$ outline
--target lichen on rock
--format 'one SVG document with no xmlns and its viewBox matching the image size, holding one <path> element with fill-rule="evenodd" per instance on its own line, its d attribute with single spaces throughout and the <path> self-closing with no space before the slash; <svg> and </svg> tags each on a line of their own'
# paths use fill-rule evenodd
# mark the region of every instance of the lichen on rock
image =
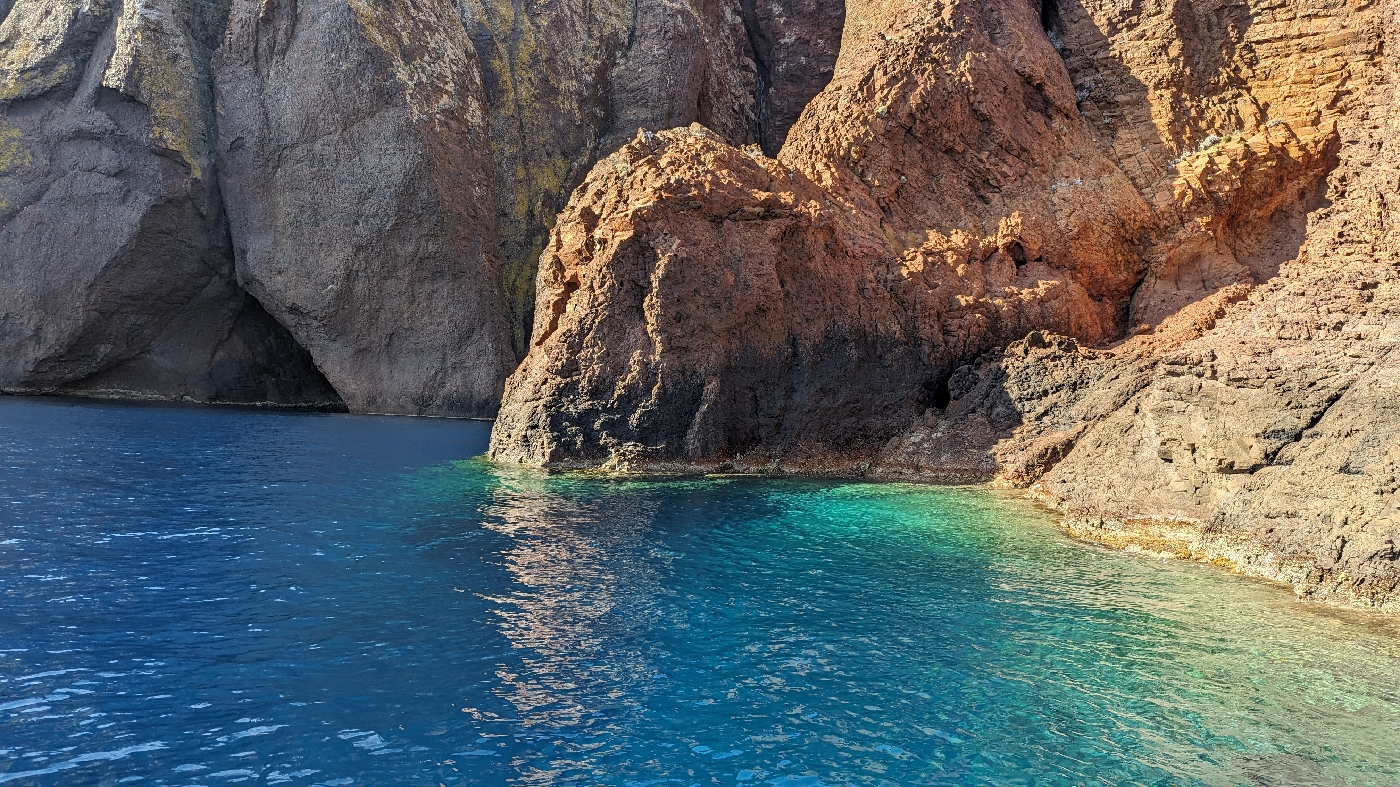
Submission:
<svg viewBox="0 0 1400 787">
<path fill-rule="evenodd" d="M 196 179 L 204 178 L 212 164 L 212 100 L 207 71 L 207 58 L 201 63 L 188 21 L 181 19 L 191 12 L 190 3 L 175 0 L 128 0 L 114 31 L 114 49 L 102 77 L 102 84 L 137 100 L 148 107 L 152 138 L 165 149 L 179 154 Z"/>
</svg>

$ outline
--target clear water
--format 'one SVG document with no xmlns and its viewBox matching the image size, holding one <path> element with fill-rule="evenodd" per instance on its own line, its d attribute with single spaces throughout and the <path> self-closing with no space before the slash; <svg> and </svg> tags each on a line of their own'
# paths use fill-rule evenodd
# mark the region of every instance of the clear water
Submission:
<svg viewBox="0 0 1400 787">
<path fill-rule="evenodd" d="M 975 490 L 734 479 L 650 482 L 548 477 L 463 460 L 484 450 L 488 426 L 479 423 L 0 400 L 0 784 L 574 785 L 1187 784 L 1400 784 L 1400 633 L 1385 624 L 1296 604 L 1285 591 L 1202 568 L 1083 547 L 1060 536 L 1046 514 L 1012 498 Z"/>
</svg>

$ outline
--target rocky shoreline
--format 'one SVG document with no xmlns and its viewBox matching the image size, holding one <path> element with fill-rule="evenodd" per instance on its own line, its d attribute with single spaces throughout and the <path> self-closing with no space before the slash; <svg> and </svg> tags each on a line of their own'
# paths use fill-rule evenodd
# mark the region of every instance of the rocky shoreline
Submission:
<svg viewBox="0 0 1400 787">
<path fill-rule="evenodd" d="M 1321 567 L 1308 558 L 1284 555 L 1259 542 L 1210 532 L 1209 525 L 1188 520 L 1136 519 L 1114 521 L 1066 515 L 1061 528 L 1072 537 L 1112 548 L 1139 552 L 1160 557 L 1212 565 L 1235 574 L 1279 583 L 1291 587 L 1299 600 L 1393 615 L 1400 611 L 1400 596 L 1392 588 L 1360 592 L 1353 588 L 1353 578 L 1343 569 Z"/>
<path fill-rule="evenodd" d="M 1262 0 L 1120 4 L 1111 0 L 782 0 L 768 4 L 657 0 L 542 6 L 481 0 L 334 3 L 327 0 L 15 0 L 0 3 L 0 391 L 331 408 L 362 412 L 493 418 L 492 459 L 542 467 L 788 473 L 1023 487 L 1063 510 L 1070 532 L 1105 543 L 1171 553 L 1294 584 L 1301 596 L 1393 611 L 1400 598 L 1400 182 L 1397 0 Z"/>
<path fill-rule="evenodd" d="M 1302 596 L 1394 611 L 1400 580 L 1400 410 L 1400 263 L 1390 206 L 1396 199 L 1394 31 L 1380 25 L 1388 4 L 1240 6 L 1226 25 L 1182 11 L 1058 3 L 1050 25 L 1021 2 L 948 2 L 928 6 L 847 5 L 847 26 L 884 32 L 844 48 L 831 82 L 802 115 L 776 158 L 732 148 L 700 127 L 643 134 L 597 165 L 562 213 L 541 262 L 533 346 L 508 383 L 490 449 L 494 459 L 567 469 L 595 466 L 681 467 L 956 482 L 987 480 L 1029 488 L 1061 509 L 1071 531 L 1096 541 L 1188 556 L 1292 584 Z M 1157 58 L 1188 36 L 1198 37 L 1182 56 Z"/>
</svg>

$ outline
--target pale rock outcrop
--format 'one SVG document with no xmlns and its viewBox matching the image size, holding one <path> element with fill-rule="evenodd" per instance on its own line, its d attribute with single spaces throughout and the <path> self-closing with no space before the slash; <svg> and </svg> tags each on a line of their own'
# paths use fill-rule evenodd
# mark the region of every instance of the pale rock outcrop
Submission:
<svg viewBox="0 0 1400 787">
<path fill-rule="evenodd" d="M 489 417 L 498 405 L 501 384 L 512 363 L 503 301 L 493 186 L 483 89 L 476 56 L 455 7 L 446 0 L 406 0 L 390 3 L 239 0 L 233 4 L 227 36 L 214 64 L 218 94 L 219 172 L 229 213 L 240 281 L 311 354 L 318 367 L 353 411 Z"/>
</svg>

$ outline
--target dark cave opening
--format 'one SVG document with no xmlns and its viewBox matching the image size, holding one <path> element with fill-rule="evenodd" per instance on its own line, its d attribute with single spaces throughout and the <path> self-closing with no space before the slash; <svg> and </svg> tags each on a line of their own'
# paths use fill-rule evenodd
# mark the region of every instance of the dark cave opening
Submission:
<svg viewBox="0 0 1400 787">
<path fill-rule="evenodd" d="M 1008 252 L 1018 269 L 1023 266 L 1028 262 L 1028 257 L 1024 246 L 1018 241 L 1013 243 L 1008 247 Z"/>
<path fill-rule="evenodd" d="M 1041 0 L 1040 14 L 1042 27 L 1047 32 L 1053 31 L 1059 24 L 1058 0 Z"/>
<path fill-rule="evenodd" d="M 936 382 L 929 393 L 928 401 L 934 408 L 945 411 L 950 404 L 952 399 L 949 383 L 949 374 L 944 374 Z M 932 383 L 935 381 L 931 380 L 928 382 Z"/>
</svg>

